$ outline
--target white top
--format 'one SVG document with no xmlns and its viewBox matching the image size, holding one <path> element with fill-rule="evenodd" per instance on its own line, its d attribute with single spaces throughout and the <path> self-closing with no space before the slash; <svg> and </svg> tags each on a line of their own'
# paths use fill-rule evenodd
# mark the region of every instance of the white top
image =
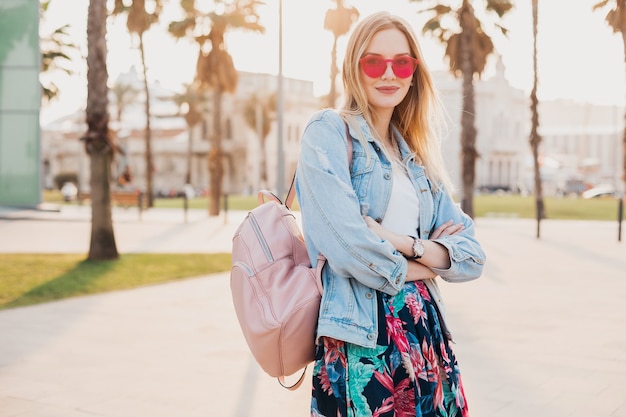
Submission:
<svg viewBox="0 0 626 417">
<path fill-rule="evenodd" d="M 416 237 L 418 236 L 417 230 L 419 226 L 419 201 L 414 188 L 405 170 L 403 169 L 393 169 L 393 180 L 391 194 L 389 204 L 381 225 L 387 229 L 396 233 Z"/>
</svg>

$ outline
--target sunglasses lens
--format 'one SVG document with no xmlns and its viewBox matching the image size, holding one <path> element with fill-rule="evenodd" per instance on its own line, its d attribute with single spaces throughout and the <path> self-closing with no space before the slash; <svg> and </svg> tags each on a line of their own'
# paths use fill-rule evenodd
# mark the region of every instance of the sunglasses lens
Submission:
<svg viewBox="0 0 626 417">
<path fill-rule="evenodd" d="M 367 76 L 373 78 L 377 78 L 383 75 L 386 69 L 386 64 L 385 60 L 379 57 L 370 56 L 361 60 L 363 70 Z"/>
<path fill-rule="evenodd" d="M 397 77 L 402 78 L 406 78 L 410 77 L 413 73 L 415 69 L 414 62 L 410 57 L 407 56 L 403 57 L 398 57 L 393 59 L 392 66 L 393 71 Z"/>
</svg>

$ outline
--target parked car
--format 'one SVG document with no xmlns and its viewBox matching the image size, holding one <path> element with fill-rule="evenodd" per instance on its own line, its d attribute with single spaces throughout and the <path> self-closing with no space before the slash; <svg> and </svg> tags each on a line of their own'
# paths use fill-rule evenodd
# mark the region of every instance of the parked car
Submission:
<svg viewBox="0 0 626 417">
<path fill-rule="evenodd" d="M 504 185 L 485 185 L 478 187 L 478 192 L 486 194 L 509 194 L 513 191 L 510 186 Z"/>
<path fill-rule="evenodd" d="M 614 187 L 610 184 L 600 184 L 582 193 L 582 197 L 586 199 L 601 197 L 610 197 L 614 196 L 616 191 Z"/>
<path fill-rule="evenodd" d="M 78 189 L 76 185 L 72 182 L 65 182 L 60 191 L 61 191 L 61 195 L 63 196 L 64 201 L 68 202 L 73 201 L 77 198 L 78 194 Z"/>
<path fill-rule="evenodd" d="M 196 196 L 196 192 L 194 188 L 191 184 L 185 184 L 183 187 L 183 192 L 187 199 L 191 199 L 195 197 Z"/>
</svg>

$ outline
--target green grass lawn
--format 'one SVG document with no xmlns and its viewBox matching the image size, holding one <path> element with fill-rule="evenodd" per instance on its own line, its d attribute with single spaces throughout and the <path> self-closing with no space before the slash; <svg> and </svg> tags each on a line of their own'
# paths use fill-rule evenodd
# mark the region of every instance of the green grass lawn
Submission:
<svg viewBox="0 0 626 417">
<path fill-rule="evenodd" d="M 591 199 L 546 197 L 544 201 L 546 218 L 553 219 L 596 220 L 610 220 L 617 221 L 618 215 L 618 200 L 611 198 L 599 198 Z M 523 218 L 535 218 L 535 200 L 533 196 L 524 197 L 516 195 L 481 195 L 475 197 L 474 202 L 475 217 L 496 216 L 505 216 Z"/>
<path fill-rule="evenodd" d="M 257 204 L 257 196 L 248 196 L 232 195 L 226 197 L 226 207 L 230 210 L 248 210 L 255 207 Z M 155 208 L 184 208 L 184 198 L 160 198 L 155 200 Z M 208 209 L 208 197 L 196 197 L 188 200 L 188 208 L 193 209 Z M 220 202 L 220 208 L 223 210 L 225 206 L 224 203 L 224 198 L 222 198 Z"/>
<path fill-rule="evenodd" d="M 618 206 L 618 200 L 611 198 L 598 198 L 594 199 L 545 197 L 544 201 L 546 214 L 548 219 L 610 220 L 617 220 Z M 476 195 L 474 201 L 475 217 L 496 216 L 523 218 L 535 218 L 535 201 L 533 196 L 505 195 Z M 237 210 L 250 210 L 258 205 L 256 196 L 228 196 L 228 209 Z M 154 207 L 183 207 L 183 199 L 157 199 Z M 191 200 L 188 207 L 207 209 L 207 198 L 196 198 Z M 293 208 L 298 211 L 297 200 Z M 220 207 L 224 208 L 223 201 Z"/>
<path fill-rule="evenodd" d="M 610 220 L 617 220 L 618 208 L 618 200 L 611 198 L 598 198 L 592 199 L 544 197 L 546 214 L 548 219 Z M 492 195 L 476 195 L 474 201 L 475 217 L 496 216 L 501 216 L 523 218 L 535 218 L 535 202 L 533 196 L 508 195 Z M 258 205 L 256 195 L 245 196 L 237 195 L 228 195 L 226 203 L 226 207 L 230 210 L 250 210 Z M 184 208 L 184 202 L 182 198 L 160 198 L 155 200 L 155 208 Z M 188 209 L 208 209 L 208 197 L 196 197 L 188 201 Z M 45 191 L 44 196 L 44 202 L 64 203 L 58 191 Z M 220 208 L 225 208 L 223 198 L 220 202 Z M 298 209 L 296 200 L 293 209 Z M 79 204 L 75 202 L 64 204 Z"/>
<path fill-rule="evenodd" d="M 545 197 L 544 201 L 547 219 L 610 220 L 617 220 L 618 206 L 618 200 L 611 198 L 600 198 L 590 199 Z M 476 195 L 474 201 L 475 217 L 496 216 L 524 218 L 535 218 L 535 201 L 533 196 L 505 195 Z M 238 210 L 250 210 L 258 205 L 256 196 L 228 196 L 227 209 Z M 172 199 L 155 199 L 155 207 L 183 208 L 183 200 L 178 198 Z M 189 201 L 189 208 L 207 209 L 207 198 L 195 198 Z M 297 200 L 293 209 L 298 209 Z M 222 199 L 220 207 L 224 207 Z"/>
<path fill-rule="evenodd" d="M 116 261 L 87 261 L 85 255 L 73 254 L 0 254 L 0 309 L 29 305 L 77 296 L 125 289 L 229 270 L 231 266 L 231 254 L 124 254 Z"/>
</svg>

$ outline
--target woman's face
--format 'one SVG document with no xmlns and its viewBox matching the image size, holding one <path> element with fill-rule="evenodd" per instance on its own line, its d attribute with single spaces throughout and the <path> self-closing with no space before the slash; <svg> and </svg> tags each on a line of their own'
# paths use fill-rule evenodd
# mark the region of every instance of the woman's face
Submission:
<svg viewBox="0 0 626 417">
<path fill-rule="evenodd" d="M 363 68 L 363 63 L 360 64 L 360 80 L 365 90 L 368 101 L 373 111 L 381 115 L 387 115 L 391 116 L 394 108 L 403 100 L 407 93 L 412 81 L 414 70 L 408 78 L 400 78 L 393 72 L 391 60 L 385 63 L 385 69 L 383 74 L 376 77 L 368 76 Z M 411 52 L 408 41 L 403 33 L 397 29 L 387 29 L 379 32 L 374 35 L 364 53 L 363 57 L 374 56 L 388 60 L 399 57 L 410 56 Z"/>
</svg>

